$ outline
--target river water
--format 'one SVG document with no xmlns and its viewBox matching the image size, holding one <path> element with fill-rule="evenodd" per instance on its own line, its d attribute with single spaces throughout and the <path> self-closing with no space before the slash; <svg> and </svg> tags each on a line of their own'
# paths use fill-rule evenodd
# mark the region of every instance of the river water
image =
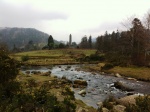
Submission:
<svg viewBox="0 0 150 112">
<path fill-rule="evenodd" d="M 78 95 L 78 92 L 82 89 L 80 88 L 77 89 L 73 88 L 73 90 L 75 93 L 75 95 L 76 99 L 80 99 L 81 100 L 85 103 L 90 106 L 92 106 L 95 108 L 97 108 L 97 102 L 101 102 L 103 101 L 110 96 L 115 96 L 113 97 L 120 98 L 126 96 L 127 96 L 128 92 L 126 91 L 122 91 L 118 89 L 116 89 L 113 85 L 115 84 L 113 83 L 119 81 L 121 82 L 127 86 L 133 89 L 135 94 L 150 94 L 150 84 L 149 82 L 145 82 L 133 80 L 129 80 L 124 78 L 119 78 L 112 76 L 108 74 L 107 75 L 103 75 L 96 73 L 94 74 L 90 72 L 78 71 L 76 69 L 85 65 L 69 65 L 69 68 L 68 65 L 58 65 L 60 66 L 49 67 L 45 67 L 45 66 L 25 68 L 24 67 L 21 69 L 24 74 L 26 70 L 27 71 L 37 71 L 44 72 L 51 71 L 53 75 L 55 75 L 59 78 L 63 77 L 61 76 L 65 76 L 65 77 L 73 82 L 74 80 L 79 79 L 86 80 L 88 84 L 89 85 L 85 88 L 84 89 L 86 90 L 86 94 L 85 97 Z M 91 64 L 90 66 L 92 66 Z"/>
</svg>

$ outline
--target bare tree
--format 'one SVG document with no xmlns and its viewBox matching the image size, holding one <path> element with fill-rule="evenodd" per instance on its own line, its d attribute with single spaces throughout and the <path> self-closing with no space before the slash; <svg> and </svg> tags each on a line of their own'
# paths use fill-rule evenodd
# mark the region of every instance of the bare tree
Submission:
<svg viewBox="0 0 150 112">
<path fill-rule="evenodd" d="M 150 31 L 150 9 L 144 17 L 144 25 L 148 31 L 149 29 Z"/>
</svg>

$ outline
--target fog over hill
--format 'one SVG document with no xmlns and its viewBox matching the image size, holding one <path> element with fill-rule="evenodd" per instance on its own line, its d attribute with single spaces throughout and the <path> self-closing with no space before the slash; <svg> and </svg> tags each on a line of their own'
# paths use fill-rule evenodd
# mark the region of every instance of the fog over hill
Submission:
<svg viewBox="0 0 150 112">
<path fill-rule="evenodd" d="M 40 46 L 41 44 L 41 46 L 45 44 L 46 46 L 49 35 L 45 33 L 40 31 L 33 28 L 7 28 L 9 27 L 3 28 L 1 26 L 0 31 L 0 42 L 3 42 L 7 44 L 10 50 L 11 49 L 12 49 L 14 45 L 18 48 L 21 47 L 23 47 L 28 44 L 29 41 L 33 41 L 34 44 L 38 44 Z"/>
</svg>

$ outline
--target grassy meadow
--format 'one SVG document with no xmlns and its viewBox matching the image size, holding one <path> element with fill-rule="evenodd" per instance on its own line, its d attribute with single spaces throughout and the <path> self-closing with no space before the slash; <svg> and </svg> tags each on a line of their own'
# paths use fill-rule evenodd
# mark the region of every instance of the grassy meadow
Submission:
<svg viewBox="0 0 150 112">
<path fill-rule="evenodd" d="M 24 56 L 28 56 L 29 58 L 29 60 L 28 60 L 22 63 L 25 63 L 23 64 L 36 65 L 45 65 L 62 64 L 76 64 L 80 63 L 75 59 L 82 57 L 80 56 L 84 55 L 88 56 L 95 53 L 97 51 L 95 50 L 89 50 L 89 49 L 87 50 L 83 49 L 85 50 L 79 49 L 57 49 L 55 50 L 42 50 L 26 52 L 16 53 L 11 55 L 11 57 L 19 61 L 22 61 L 21 57 L 22 58 Z"/>
</svg>

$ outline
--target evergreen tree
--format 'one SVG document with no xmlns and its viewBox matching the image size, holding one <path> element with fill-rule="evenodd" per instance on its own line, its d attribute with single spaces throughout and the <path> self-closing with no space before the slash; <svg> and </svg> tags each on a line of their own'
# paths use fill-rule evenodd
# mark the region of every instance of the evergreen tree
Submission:
<svg viewBox="0 0 150 112">
<path fill-rule="evenodd" d="M 54 48 L 54 41 L 52 35 L 50 35 L 48 39 L 48 44 L 49 50 Z"/>
<path fill-rule="evenodd" d="M 96 40 L 96 46 L 97 50 L 101 51 L 102 53 L 103 49 L 103 36 L 98 36 Z"/>
<path fill-rule="evenodd" d="M 88 48 L 88 42 L 86 34 L 82 39 L 81 38 L 80 48 Z"/>
<path fill-rule="evenodd" d="M 92 46 L 92 36 L 90 35 L 88 41 L 89 47 L 91 50 Z"/>
<path fill-rule="evenodd" d="M 104 37 L 104 42 L 103 51 L 105 52 L 109 52 L 111 48 L 110 47 L 110 36 L 106 30 Z"/>
</svg>

